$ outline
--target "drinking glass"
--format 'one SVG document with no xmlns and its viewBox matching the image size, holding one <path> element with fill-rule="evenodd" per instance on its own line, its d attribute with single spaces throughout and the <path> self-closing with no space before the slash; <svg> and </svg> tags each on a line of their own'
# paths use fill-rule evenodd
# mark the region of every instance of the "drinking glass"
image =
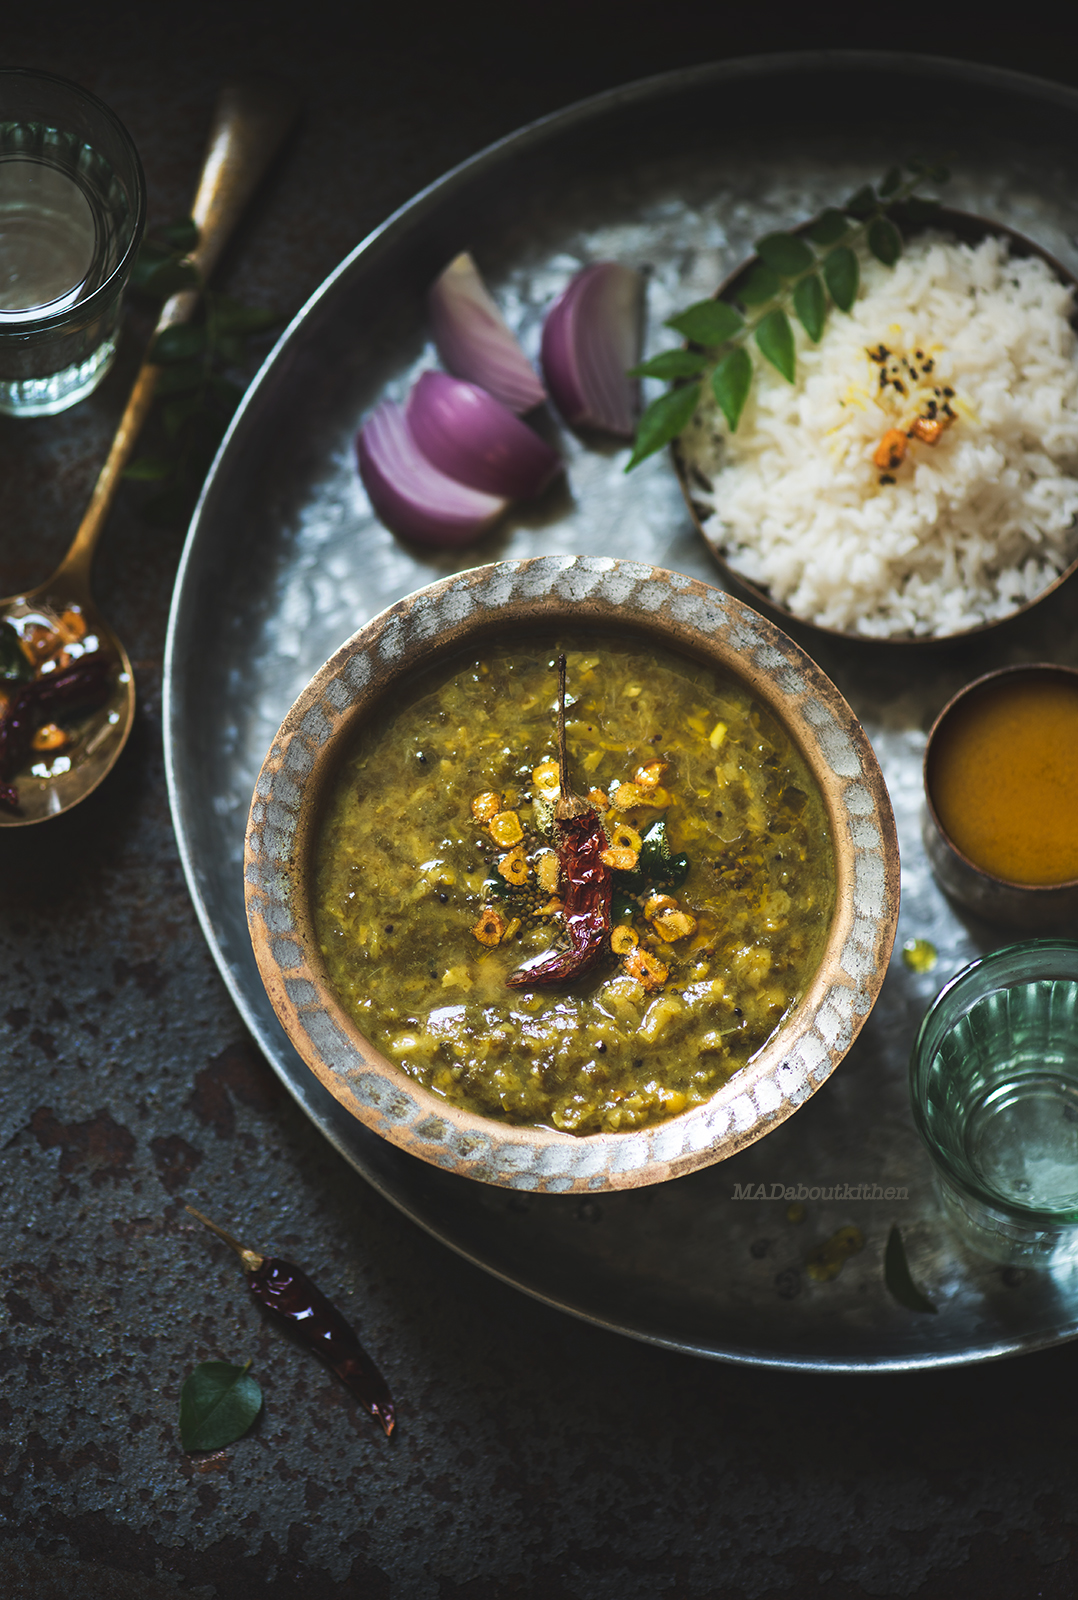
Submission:
<svg viewBox="0 0 1078 1600">
<path fill-rule="evenodd" d="M 141 238 L 145 217 L 145 185 L 139 156 L 128 133 L 108 107 L 82 87 L 48 74 L 20 68 L 0 70 L 0 412 L 22 417 L 52 414 L 76 403 L 96 387 L 113 361 L 123 292 Z"/>
<path fill-rule="evenodd" d="M 1044 939 L 1010 945 L 972 963 L 946 985 L 931 1006 L 920 1028 L 911 1059 L 911 1097 L 916 1124 L 934 1162 L 945 1212 L 958 1233 L 979 1252 L 1003 1263 L 1035 1267 L 1078 1263 L 1078 941 Z"/>
</svg>

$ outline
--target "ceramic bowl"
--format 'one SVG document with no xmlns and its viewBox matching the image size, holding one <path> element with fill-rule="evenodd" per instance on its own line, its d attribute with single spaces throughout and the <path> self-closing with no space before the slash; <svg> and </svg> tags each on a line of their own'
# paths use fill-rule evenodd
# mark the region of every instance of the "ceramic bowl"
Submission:
<svg viewBox="0 0 1078 1600">
<path fill-rule="evenodd" d="M 824 626 L 796 614 L 773 598 L 769 591 L 746 578 L 730 563 L 724 543 L 708 526 L 711 510 L 700 501 L 691 466 L 676 441 L 671 448 L 673 462 L 691 518 L 716 561 L 725 582 L 739 596 L 784 627 L 801 628 L 846 642 L 872 647 L 907 646 L 928 647 L 959 643 L 1009 623 L 1046 599 L 1078 572 L 1078 556 L 1034 597 L 1003 616 L 974 627 L 945 634 L 895 634 L 877 637 Z M 1025 235 L 1001 223 L 969 213 L 940 206 L 929 226 L 966 244 L 976 245 L 992 234 L 1006 240 L 1014 258 L 1036 256 L 1044 261 L 1058 280 L 1078 293 L 1078 280 L 1053 255 Z M 716 289 L 714 299 L 732 299 L 758 260 L 755 256 L 739 265 Z M 896 212 L 905 232 L 923 231 L 924 223 L 912 227 Z M 796 234 L 806 233 L 813 224 L 811 220 L 789 230 Z"/>
<path fill-rule="evenodd" d="M 933 798 L 933 768 L 957 717 L 976 696 L 998 684 L 1039 680 L 1078 687 L 1078 668 L 1049 663 L 1031 663 L 1002 668 L 979 677 L 959 691 L 942 710 L 931 728 L 925 747 L 923 770 L 924 802 L 922 833 L 927 856 L 938 881 L 947 894 L 961 906 L 990 922 L 1034 933 L 1054 931 L 1078 919 L 1078 879 L 1046 884 L 1022 884 L 998 876 L 977 865 L 956 844 L 941 821 Z"/>
<path fill-rule="evenodd" d="M 881 773 L 863 729 L 832 683 L 786 635 L 741 602 L 696 580 L 642 564 L 595 557 L 553 557 L 479 567 L 434 584 L 396 603 L 355 634 L 319 671 L 286 716 L 258 777 L 246 836 L 245 873 L 249 925 L 261 977 L 278 1017 L 301 1057 L 343 1106 L 375 1132 L 426 1161 L 488 1183 L 554 1193 L 624 1188 L 658 1182 L 723 1159 L 780 1125 L 825 1082 L 848 1050 L 877 998 L 892 948 L 898 912 L 898 851 L 893 816 Z M 332 993 L 313 929 L 309 895 L 312 849 L 337 768 L 365 719 L 416 670 L 463 646 L 543 626 L 555 632 L 577 625 L 592 631 L 630 631 L 738 677 L 787 729 L 807 760 L 825 801 L 836 862 L 836 904 L 822 962 L 805 995 L 758 1054 L 707 1102 L 643 1130 L 582 1136 L 501 1122 L 460 1109 L 418 1085 L 364 1038 Z"/>
</svg>

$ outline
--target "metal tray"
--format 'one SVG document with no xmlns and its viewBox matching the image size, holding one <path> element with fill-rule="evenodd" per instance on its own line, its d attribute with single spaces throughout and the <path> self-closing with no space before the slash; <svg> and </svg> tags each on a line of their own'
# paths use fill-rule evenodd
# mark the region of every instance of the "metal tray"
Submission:
<svg viewBox="0 0 1078 1600">
<path fill-rule="evenodd" d="M 795 223 L 911 153 L 892 129 L 925 119 L 955 172 L 947 202 L 1010 223 L 1078 270 L 1078 93 L 1017 75 L 924 57 L 831 52 L 718 63 L 633 84 L 544 119 L 481 153 L 420 194 L 344 260 L 286 331 L 245 399 L 205 488 L 179 570 L 167 648 L 165 719 L 171 806 L 187 878 L 210 946 L 245 1022 L 300 1105 L 347 1160 L 407 1215 L 467 1258 L 546 1302 L 612 1329 L 671 1348 L 752 1364 L 823 1370 L 901 1369 L 969 1362 L 1056 1343 L 1078 1334 L 1078 1274 L 1014 1273 L 963 1253 L 946 1231 L 908 1108 L 905 1067 L 915 1028 L 933 994 L 961 965 L 1009 936 L 957 915 L 934 885 L 920 841 L 921 749 L 931 717 L 957 687 L 990 666 L 1023 659 L 1078 660 L 1078 603 L 1073 582 L 1023 618 L 950 650 L 847 644 L 806 628 L 796 634 L 856 708 L 880 757 L 897 815 L 903 859 L 902 939 L 927 936 L 940 951 L 935 971 L 918 977 L 896 957 L 870 1022 L 834 1078 L 798 1115 L 737 1158 L 673 1183 L 594 1199 L 508 1194 L 416 1161 L 348 1117 L 289 1046 L 261 987 L 247 936 L 241 880 L 243 834 L 254 776 L 284 712 L 315 669 L 361 624 L 400 596 L 452 570 L 502 557 L 581 553 L 635 557 L 719 583 L 718 569 L 690 522 L 670 461 L 661 455 L 625 477 L 625 451 L 587 449 L 563 433 L 570 482 L 465 553 L 440 558 L 404 547 L 373 518 L 353 468 L 352 437 L 362 416 L 382 393 L 401 398 L 432 352 L 427 342 L 424 290 L 453 253 L 469 248 L 533 356 L 544 308 L 581 262 L 610 256 L 648 267 L 651 340 L 663 345 L 663 317 L 710 291 L 763 231 Z M 939 1308 L 936 1316 L 906 1310 L 886 1292 L 881 1255 L 893 1222 L 901 1226 L 914 1275 Z M 805 1273 L 808 1252 L 847 1222 L 861 1227 L 867 1244 L 830 1283 Z M 805 1221 L 789 1223 L 785 1199 L 734 1197 L 805 1189 Z M 903 1191 L 901 1199 L 854 1198 L 861 1185 Z M 910 117 L 880 116 L 881 107 L 909 107 Z"/>
</svg>

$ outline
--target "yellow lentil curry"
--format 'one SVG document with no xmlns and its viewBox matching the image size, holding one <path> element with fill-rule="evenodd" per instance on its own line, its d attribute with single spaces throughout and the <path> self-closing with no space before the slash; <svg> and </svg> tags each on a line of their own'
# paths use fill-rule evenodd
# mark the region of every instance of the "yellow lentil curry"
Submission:
<svg viewBox="0 0 1078 1600">
<path fill-rule="evenodd" d="M 406 696 L 370 723 L 337 779 L 316 846 L 315 923 L 331 983 L 358 1027 L 402 1070 L 448 1101 L 495 1119 L 582 1134 L 640 1128 L 706 1100 L 761 1047 L 805 990 L 822 954 L 834 900 L 833 853 L 822 799 L 800 753 L 765 707 L 734 680 L 648 643 L 572 640 L 490 648 L 421 676 Z M 555 805 L 558 798 L 557 649 L 568 652 L 567 742 L 570 782 L 603 819 L 614 883 L 609 951 L 593 970 L 564 987 L 509 988 L 508 975 L 566 943 Z"/>
</svg>

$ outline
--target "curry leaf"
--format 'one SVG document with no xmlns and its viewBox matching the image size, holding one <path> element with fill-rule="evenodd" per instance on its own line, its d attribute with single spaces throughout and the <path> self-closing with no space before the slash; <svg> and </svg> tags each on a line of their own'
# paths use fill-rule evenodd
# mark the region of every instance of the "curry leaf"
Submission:
<svg viewBox="0 0 1078 1600">
<path fill-rule="evenodd" d="M 667 836 L 665 820 L 660 820 L 652 825 L 643 836 L 638 862 L 639 870 L 653 884 L 678 888 L 684 882 L 689 870 L 689 858 L 683 854 L 674 856 Z"/>
<path fill-rule="evenodd" d="M 847 199 L 844 209 L 859 220 L 863 220 L 872 215 L 879 205 L 874 189 L 867 184 L 862 186 Z"/>
<path fill-rule="evenodd" d="M 885 1252 L 884 1273 L 886 1287 L 894 1298 L 909 1310 L 938 1315 L 937 1307 L 917 1288 L 912 1279 L 901 1234 L 897 1225 L 892 1225 Z"/>
<path fill-rule="evenodd" d="M 879 193 L 882 198 L 888 198 L 894 194 L 900 186 L 902 181 L 902 172 L 900 166 L 893 166 L 887 172 L 879 187 Z"/>
<path fill-rule="evenodd" d="M 199 228 L 191 218 L 183 218 L 169 224 L 158 230 L 160 237 L 176 250 L 187 252 L 193 249 L 199 241 Z"/>
<path fill-rule="evenodd" d="M 705 369 L 707 362 L 705 354 L 681 350 L 669 350 L 660 353 L 639 365 L 629 369 L 628 375 L 635 377 L 649 377 L 667 379 L 682 376 L 695 376 Z"/>
<path fill-rule="evenodd" d="M 177 259 L 168 259 L 160 265 L 154 268 L 140 285 L 147 294 L 164 299 L 177 292 L 198 288 L 200 283 L 199 273 L 192 263 Z"/>
<path fill-rule="evenodd" d="M 857 257 L 851 248 L 839 245 L 825 257 L 823 268 L 825 282 L 832 298 L 840 310 L 849 312 L 856 297 L 859 281 L 859 269 Z"/>
<path fill-rule="evenodd" d="M 793 298 L 795 312 L 812 341 L 818 341 L 822 333 L 826 315 L 826 295 L 819 275 L 814 273 L 800 280 L 795 289 Z"/>
<path fill-rule="evenodd" d="M 842 212 L 834 208 L 828 208 L 822 212 L 818 219 L 809 230 L 809 237 L 816 243 L 822 246 L 828 246 L 835 243 L 849 231 L 849 224 Z"/>
<path fill-rule="evenodd" d="M 633 452 L 625 470 L 627 471 L 674 439 L 684 430 L 694 413 L 701 387 L 698 381 L 673 390 L 657 398 L 644 412 L 639 423 Z"/>
<path fill-rule="evenodd" d="M 248 1375 L 251 1362 L 247 1361 L 242 1367 L 223 1362 L 205 1362 L 198 1364 L 184 1382 L 181 1392 L 179 1422 L 181 1443 L 184 1450 L 218 1450 L 236 1441 L 248 1431 L 262 1407 L 262 1392 L 256 1380 Z"/>
<path fill-rule="evenodd" d="M 666 324 L 692 342 L 709 347 L 718 346 L 738 332 L 744 325 L 744 320 L 734 307 L 720 300 L 709 299 L 695 304 L 676 316 L 667 320 Z"/>
<path fill-rule="evenodd" d="M 732 433 L 736 431 L 751 385 L 753 370 L 751 358 L 746 350 L 739 346 L 732 350 L 717 367 L 712 378 L 712 390 Z"/>
<path fill-rule="evenodd" d="M 793 277 L 811 268 L 815 259 L 813 252 L 804 240 L 790 233 L 776 232 L 765 236 L 756 242 L 755 249 L 761 260 L 769 267 L 782 276 Z"/>
<path fill-rule="evenodd" d="M 187 323 L 170 326 L 160 332 L 154 340 L 149 353 L 149 359 L 158 364 L 169 364 L 184 361 L 203 353 L 206 345 L 206 330 L 204 325 Z"/>
<path fill-rule="evenodd" d="M 912 227 L 923 226 L 932 221 L 941 204 L 937 198 L 914 195 L 904 202 L 903 208 L 906 221 Z"/>
<path fill-rule="evenodd" d="M 264 331 L 282 321 L 280 313 L 270 308 L 248 306 L 223 295 L 213 294 L 212 298 L 214 323 L 218 334 L 236 334 L 245 335 Z"/>
<path fill-rule="evenodd" d="M 197 360 L 188 360 L 164 366 L 158 376 L 155 393 L 160 397 L 169 397 L 190 392 L 200 388 L 205 380 L 205 370 L 202 362 Z"/>
<path fill-rule="evenodd" d="M 744 281 L 736 291 L 736 297 L 746 306 L 762 305 L 771 300 L 778 294 L 781 288 L 781 279 L 776 271 L 762 262 L 758 262 L 749 271 Z"/>
<path fill-rule="evenodd" d="M 170 457 L 146 454 L 135 458 L 129 462 L 121 475 L 126 479 L 136 481 L 160 481 L 168 477 L 173 469 L 173 463 Z"/>
<path fill-rule="evenodd" d="M 781 308 L 776 308 L 761 320 L 755 331 L 756 342 L 763 355 L 792 384 L 795 377 L 795 346 L 793 330 L 788 317 Z"/>
<path fill-rule="evenodd" d="M 902 241 L 897 229 L 889 220 L 883 217 L 877 217 L 870 223 L 867 233 L 867 242 L 872 253 L 886 266 L 893 266 L 901 254 Z"/>
</svg>

